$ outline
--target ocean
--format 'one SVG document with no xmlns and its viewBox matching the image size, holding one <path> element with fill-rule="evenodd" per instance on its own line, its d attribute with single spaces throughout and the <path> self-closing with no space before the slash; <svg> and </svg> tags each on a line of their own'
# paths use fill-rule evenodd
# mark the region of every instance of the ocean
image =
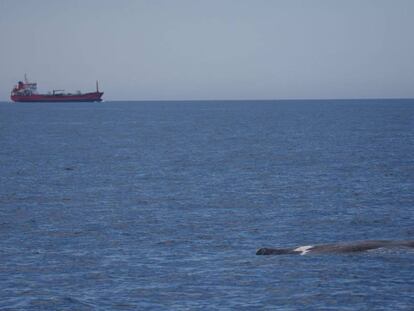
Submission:
<svg viewBox="0 0 414 311">
<path fill-rule="evenodd" d="M 364 310 L 414 310 L 414 249 L 379 249 L 361 253 L 294 256 L 255 256 L 259 247 L 288 247 L 376 239 L 414 239 L 414 100 L 329 100 L 293 101 L 202 101 L 23 104 L 0 103 L 0 310 Z"/>
</svg>

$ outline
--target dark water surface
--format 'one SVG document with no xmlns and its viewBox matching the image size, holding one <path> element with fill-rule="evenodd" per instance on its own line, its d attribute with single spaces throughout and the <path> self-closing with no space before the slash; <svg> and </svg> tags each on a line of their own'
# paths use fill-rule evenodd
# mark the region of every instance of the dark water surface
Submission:
<svg viewBox="0 0 414 311">
<path fill-rule="evenodd" d="M 414 100 L 355 101 L 207 102 L 111 102 L 91 104 L 0 104 L 0 310 L 328 310 L 412 310 L 414 306 L 414 252 L 409 250 L 381 250 L 349 255 L 295 256 L 255 256 L 258 247 L 278 247 L 370 239 L 414 239 Z"/>
</svg>

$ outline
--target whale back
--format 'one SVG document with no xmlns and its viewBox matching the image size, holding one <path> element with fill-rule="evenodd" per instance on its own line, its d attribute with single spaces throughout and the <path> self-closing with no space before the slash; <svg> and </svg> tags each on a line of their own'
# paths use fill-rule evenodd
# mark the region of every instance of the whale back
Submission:
<svg viewBox="0 0 414 311">
<path fill-rule="evenodd" d="M 392 241 L 394 240 L 370 240 L 366 241 L 362 241 L 343 243 L 330 244 L 326 244 L 311 246 L 301 246 L 293 248 L 261 248 L 257 250 L 256 255 L 290 255 L 292 254 L 299 255 L 323 253 L 350 253 L 367 251 L 380 248 L 414 248 L 414 240 Z"/>
</svg>

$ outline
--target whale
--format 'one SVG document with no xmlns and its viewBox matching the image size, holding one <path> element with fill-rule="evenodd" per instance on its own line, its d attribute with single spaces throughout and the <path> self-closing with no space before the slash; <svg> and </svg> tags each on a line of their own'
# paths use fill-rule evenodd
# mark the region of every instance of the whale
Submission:
<svg viewBox="0 0 414 311">
<path fill-rule="evenodd" d="M 290 248 L 260 248 L 256 251 L 256 255 L 296 255 L 319 254 L 329 254 L 354 253 L 367 251 L 382 248 L 414 248 L 414 240 L 403 240 L 399 241 L 391 240 L 366 240 L 362 241 L 339 243 L 299 246 Z"/>
</svg>

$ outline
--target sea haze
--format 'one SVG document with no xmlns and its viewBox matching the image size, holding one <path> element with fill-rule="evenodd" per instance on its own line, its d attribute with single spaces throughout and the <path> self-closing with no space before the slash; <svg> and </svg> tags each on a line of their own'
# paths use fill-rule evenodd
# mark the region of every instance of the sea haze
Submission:
<svg viewBox="0 0 414 311">
<path fill-rule="evenodd" d="M 256 249 L 262 247 L 284 247 L 369 239 L 414 239 L 414 100 L 361 100 L 343 101 L 320 101 L 128 102 L 38 104 L 0 104 L 0 310 L 292 310 L 338 309 L 361 310 L 409 310 L 414 304 L 414 251 L 401 249 L 373 251 L 351 255 L 255 256 Z"/>
</svg>

